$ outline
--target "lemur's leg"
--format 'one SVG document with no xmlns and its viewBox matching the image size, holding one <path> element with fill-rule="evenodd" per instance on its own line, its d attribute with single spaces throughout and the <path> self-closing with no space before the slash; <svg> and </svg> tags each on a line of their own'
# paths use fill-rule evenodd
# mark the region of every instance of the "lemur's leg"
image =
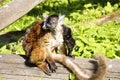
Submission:
<svg viewBox="0 0 120 80">
<path fill-rule="evenodd" d="M 42 71 L 48 75 L 52 75 L 50 74 L 51 70 L 50 72 L 49 67 L 47 63 L 45 62 L 39 62 L 39 60 L 36 64 Z"/>
<path fill-rule="evenodd" d="M 45 73 L 49 75 L 50 75 L 50 72 L 48 64 L 44 61 L 46 61 L 46 54 L 44 48 L 40 49 L 40 47 L 38 47 L 33 50 L 32 51 L 30 57 L 30 62 L 34 63 L 36 65 Z"/>
<path fill-rule="evenodd" d="M 54 60 L 52 56 L 53 52 L 52 54 L 52 49 L 49 47 L 47 47 L 46 52 L 47 56 L 46 54 L 46 59 L 49 65 L 51 71 L 54 72 L 56 71 L 57 67 Z"/>
<path fill-rule="evenodd" d="M 66 45 L 68 49 L 68 56 L 70 57 L 74 57 L 74 55 L 72 53 L 73 49 L 75 45 L 75 39 L 71 38 L 68 40 L 66 40 Z"/>
</svg>

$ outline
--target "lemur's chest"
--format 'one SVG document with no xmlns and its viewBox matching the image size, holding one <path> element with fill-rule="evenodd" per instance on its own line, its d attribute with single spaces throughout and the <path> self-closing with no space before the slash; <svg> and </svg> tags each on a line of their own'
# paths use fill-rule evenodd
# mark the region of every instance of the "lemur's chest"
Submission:
<svg viewBox="0 0 120 80">
<path fill-rule="evenodd" d="M 56 31 L 56 33 L 52 36 L 54 37 L 50 40 L 50 44 L 55 47 L 57 47 L 63 44 L 63 35 L 61 31 Z"/>
<path fill-rule="evenodd" d="M 56 43 L 60 43 L 59 44 L 63 43 L 63 36 L 61 32 L 57 32 L 55 36 Z"/>
</svg>

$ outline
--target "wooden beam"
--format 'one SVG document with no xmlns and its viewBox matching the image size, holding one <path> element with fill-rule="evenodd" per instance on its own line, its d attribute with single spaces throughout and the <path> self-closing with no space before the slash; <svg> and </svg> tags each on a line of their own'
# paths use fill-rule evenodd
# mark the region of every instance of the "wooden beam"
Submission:
<svg viewBox="0 0 120 80">
<path fill-rule="evenodd" d="M 119 21 L 120 21 L 120 9 L 119 7 L 117 11 L 116 9 L 116 11 L 109 14 L 105 16 L 104 16 L 98 20 L 95 24 L 97 25 L 101 25 L 108 22 Z"/>
<path fill-rule="evenodd" d="M 4 28 L 9 25 L 15 21 L 28 12 L 37 5 L 41 2 L 45 0 L 13 0 L 1 8 L 0 9 L 0 30 Z"/>
<path fill-rule="evenodd" d="M 40 80 L 38 79 L 43 78 L 43 80 L 69 80 L 69 74 L 70 72 L 63 66 L 59 64 L 55 64 L 58 66 L 57 72 L 56 70 L 56 73 L 52 73 L 51 76 L 49 76 L 43 73 L 40 69 L 35 66 L 31 66 L 30 68 L 30 65 L 28 66 L 25 65 L 25 58 L 24 60 L 23 56 L 11 54 L 7 55 L 9 54 L 4 55 L 6 54 L 0 54 L 0 80 L 2 77 L 2 80 Z M 111 59 L 109 60 L 108 61 L 108 69 L 107 74 L 104 80 L 120 80 L 120 59 Z M 92 70 L 92 65 L 93 64 L 89 63 L 89 59 L 90 60 L 92 59 L 82 58 L 76 58 L 75 61 L 80 65 L 85 68 Z"/>
</svg>

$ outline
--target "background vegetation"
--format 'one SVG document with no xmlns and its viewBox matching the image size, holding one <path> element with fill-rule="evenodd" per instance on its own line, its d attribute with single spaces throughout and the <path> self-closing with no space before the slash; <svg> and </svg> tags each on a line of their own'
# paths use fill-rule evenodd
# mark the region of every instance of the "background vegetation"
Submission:
<svg viewBox="0 0 120 80">
<path fill-rule="evenodd" d="M 91 57 L 95 54 L 102 54 L 109 58 L 119 58 L 120 56 L 120 21 L 118 21 L 102 24 L 104 25 L 97 26 L 93 24 L 95 22 L 100 18 L 112 12 L 113 12 L 119 8 L 120 8 L 120 1 L 118 0 L 45 0 L 45 2 L 41 3 L 38 5 L 28 13 L 15 22 L 4 29 L 0 31 L 0 53 L 11 54 L 24 54 L 24 52 L 21 45 L 22 39 L 22 38 L 24 35 L 25 31 L 34 21 L 38 19 L 42 19 L 42 15 L 45 13 L 50 14 L 64 14 L 65 16 L 65 21 L 66 25 L 70 27 L 72 29 L 73 35 L 73 36 L 76 40 L 76 45 L 74 49 L 73 54 L 77 56 L 78 57 L 90 58 Z M 11 0 L 7 0 L 0 4 L 0 8 L 1 7 L 5 4 Z"/>
</svg>

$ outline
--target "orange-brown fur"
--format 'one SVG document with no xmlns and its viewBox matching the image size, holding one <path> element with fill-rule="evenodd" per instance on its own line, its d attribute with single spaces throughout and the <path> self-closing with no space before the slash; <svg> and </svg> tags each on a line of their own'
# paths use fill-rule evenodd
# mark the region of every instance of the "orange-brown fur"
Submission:
<svg viewBox="0 0 120 80">
<path fill-rule="evenodd" d="M 41 28 L 41 26 L 43 22 L 44 21 L 39 20 L 35 22 L 33 26 L 29 29 L 27 31 L 25 36 L 23 40 L 23 48 L 25 51 L 27 57 L 28 55 L 30 62 L 31 62 L 35 64 L 40 68 L 46 73 L 49 74 L 50 71 L 48 66 L 47 61 L 50 65 L 50 66 L 53 70 L 54 72 L 54 66 L 56 69 L 55 64 L 53 58 L 52 60 L 51 51 L 47 48 L 49 48 L 48 46 L 49 40 L 51 37 L 52 36 L 50 31 L 45 31 L 43 32 Z"/>
<path fill-rule="evenodd" d="M 26 31 L 26 34 L 23 40 L 23 44 L 22 45 L 25 52 L 28 57 L 31 53 L 31 52 L 33 45 L 32 44 L 38 40 L 40 35 L 40 29 L 41 31 L 40 27 L 41 28 L 39 24 L 43 23 L 41 22 L 43 21 L 39 21 L 39 20 L 35 22 L 33 26 L 34 27 L 32 27 Z"/>
</svg>

